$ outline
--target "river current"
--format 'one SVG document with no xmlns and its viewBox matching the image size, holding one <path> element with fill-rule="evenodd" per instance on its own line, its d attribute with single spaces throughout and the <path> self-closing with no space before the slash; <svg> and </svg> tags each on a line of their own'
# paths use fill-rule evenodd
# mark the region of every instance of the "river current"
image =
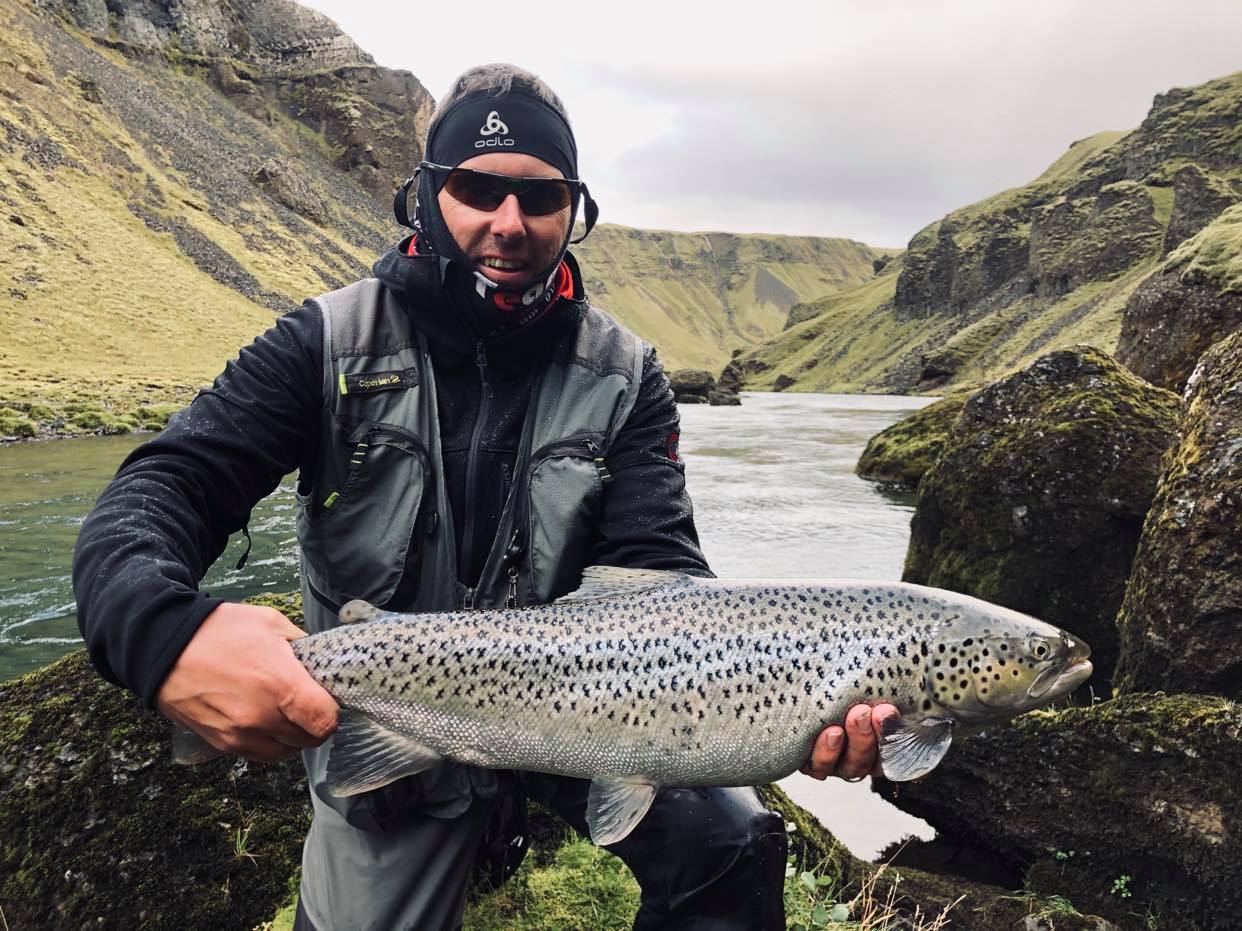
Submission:
<svg viewBox="0 0 1242 931">
<path fill-rule="evenodd" d="M 703 549 L 716 574 L 727 577 L 899 579 L 908 539 L 913 496 L 883 490 L 857 478 L 852 470 L 868 438 L 926 403 L 929 399 L 880 396 L 745 393 L 743 407 L 682 406 L 681 449 Z M 145 438 L 124 436 L 28 443 L 0 448 L 0 681 L 30 671 L 80 646 L 70 579 L 72 549 L 81 521 L 123 458 Z M 237 600 L 264 591 L 289 591 L 298 587 L 291 478 L 255 508 L 250 525 L 254 546 L 243 570 L 234 568 L 245 542 L 236 536 L 201 585 L 210 592 Z M 911 833 L 930 838 L 929 827 L 884 803 L 862 783 L 818 782 L 796 773 L 781 783 L 793 798 L 813 812 L 858 856 L 871 857 L 892 841 Z"/>
</svg>

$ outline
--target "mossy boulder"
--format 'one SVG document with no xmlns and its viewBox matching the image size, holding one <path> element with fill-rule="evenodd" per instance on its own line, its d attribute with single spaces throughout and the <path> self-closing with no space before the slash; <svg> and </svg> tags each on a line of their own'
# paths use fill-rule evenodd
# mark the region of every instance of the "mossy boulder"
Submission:
<svg viewBox="0 0 1242 931">
<path fill-rule="evenodd" d="M 1154 690 L 1208 692 L 1242 698 L 1242 333 L 1237 333 L 1205 353 L 1189 384 L 1177 442 L 1166 457 L 1156 498 L 1149 512 L 1120 615 L 1121 657 L 1116 682 L 1122 692 Z"/>
<path fill-rule="evenodd" d="M 855 468 L 856 474 L 867 480 L 916 488 L 924 474 L 938 456 L 951 429 L 967 400 L 967 396 L 960 395 L 941 399 L 920 409 L 872 437 L 869 441 Z"/>
<path fill-rule="evenodd" d="M 1242 204 L 1225 209 L 1211 224 L 1177 248 L 1164 263 L 1135 290 L 1125 306 L 1116 357 L 1137 374 L 1162 387 L 1180 391 L 1206 348 L 1242 328 Z"/>
<path fill-rule="evenodd" d="M 1077 907 L 1103 915 L 1126 928 L 1233 929 L 1242 910 L 1242 838 L 1237 829 L 1242 793 L 1236 774 L 1242 764 L 1242 710 L 1219 696 L 1129 695 L 1093 706 L 1031 713 L 958 741 L 936 770 L 924 780 L 904 784 L 878 783 L 876 788 L 899 807 L 930 822 L 941 835 L 973 845 L 984 854 L 1021 870 L 1031 891 L 1065 897 Z M 1142 923 L 1146 914 L 1156 917 L 1154 926 Z"/>
<path fill-rule="evenodd" d="M 964 405 L 940 454 L 920 483 L 903 579 L 908 581 L 966 593 L 1039 617 L 1082 636 L 1091 644 L 1097 671 L 1092 683 L 1107 686 L 1119 649 L 1114 623 L 1145 515 L 1153 497 L 1161 456 L 1172 440 L 1178 408 L 1178 398 L 1135 377 L 1105 353 L 1087 346 L 1045 355 L 1025 369 L 977 393 Z"/>
<path fill-rule="evenodd" d="M 263 766 L 221 759 L 198 767 L 179 767 L 170 756 L 170 724 L 130 694 L 101 680 L 81 650 L 24 677 L 0 684 L 0 881 L 0 903 L 10 928 L 249 929 L 271 916 L 290 895 L 289 882 L 296 874 L 310 810 L 305 777 L 299 761 Z M 288 599 L 275 599 L 276 606 L 297 617 L 296 604 Z"/>
<path fill-rule="evenodd" d="M 1227 182 L 1193 163 L 1184 165 L 1173 174 L 1174 198 L 1169 222 L 1164 239 L 1164 251 L 1168 253 L 1204 228 L 1224 210 L 1242 199 L 1242 188 Z"/>
</svg>

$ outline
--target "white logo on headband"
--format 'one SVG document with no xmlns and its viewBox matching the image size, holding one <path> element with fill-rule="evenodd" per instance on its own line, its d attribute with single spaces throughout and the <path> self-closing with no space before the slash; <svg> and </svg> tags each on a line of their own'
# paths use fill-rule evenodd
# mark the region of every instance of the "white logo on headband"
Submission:
<svg viewBox="0 0 1242 931">
<path fill-rule="evenodd" d="M 488 115 L 484 125 L 479 131 L 481 136 L 507 135 L 509 131 L 507 126 L 500 118 L 497 111 L 493 110 Z M 501 139 L 497 137 L 485 140 L 480 139 L 474 143 L 476 148 L 503 146 L 512 146 L 515 142 L 511 139 Z"/>
</svg>

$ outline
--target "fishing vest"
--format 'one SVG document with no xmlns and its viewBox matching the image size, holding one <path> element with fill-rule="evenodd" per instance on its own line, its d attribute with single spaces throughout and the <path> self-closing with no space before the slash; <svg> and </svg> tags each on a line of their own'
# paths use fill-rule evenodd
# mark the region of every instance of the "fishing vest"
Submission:
<svg viewBox="0 0 1242 931">
<path fill-rule="evenodd" d="M 608 476 L 603 459 L 634 406 L 640 387 L 643 359 L 642 341 L 602 311 L 589 306 L 579 327 L 558 343 L 537 375 L 518 448 L 513 483 L 477 588 L 469 590 L 457 580 L 455 532 L 443 469 L 434 372 L 423 333 L 412 325 L 400 300 L 376 279 L 366 279 L 316 299 L 323 318 L 323 399 L 320 449 L 312 486 L 298 488 L 296 524 L 301 557 L 301 582 L 306 624 L 312 633 L 336 626 L 339 607 L 355 597 L 392 611 L 445 611 L 467 607 L 500 608 L 547 602 L 575 588 L 584 567 Z M 451 818 L 465 810 L 471 795 L 468 781 L 487 777 L 462 765 L 450 764 L 421 778 L 424 812 Z M 316 797 L 361 826 L 370 826 L 371 816 L 356 810 L 365 796 L 338 800 L 321 786 L 327 745 L 304 754 Z M 392 800 L 376 797 L 368 806 L 392 807 Z"/>
</svg>

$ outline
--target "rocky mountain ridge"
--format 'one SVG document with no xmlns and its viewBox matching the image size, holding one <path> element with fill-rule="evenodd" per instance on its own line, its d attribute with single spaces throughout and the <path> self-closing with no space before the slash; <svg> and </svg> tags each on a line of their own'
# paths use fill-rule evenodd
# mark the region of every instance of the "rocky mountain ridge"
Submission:
<svg viewBox="0 0 1242 931">
<path fill-rule="evenodd" d="M 1242 77 L 1241 73 L 1157 96 L 1143 124 L 1129 133 L 1105 132 L 1077 142 L 1035 181 L 955 211 L 915 234 L 905 252 L 862 289 L 835 294 L 799 311 L 801 323 L 740 359 L 750 387 L 771 387 L 782 374 L 801 390 L 915 391 L 978 385 L 997 378 L 1048 351 L 1081 342 L 1114 351 L 1128 302 L 1165 256 L 1218 219 L 1228 207 L 1242 200 Z"/>
<path fill-rule="evenodd" d="M 421 142 L 435 102 L 412 73 L 378 66 L 327 18 L 285 0 L 16 0 L 0 9 L 0 206 L 0 254 L 8 300 L 0 304 L 0 436 L 127 430 L 158 423 L 163 410 L 189 399 L 237 350 L 301 300 L 366 276 L 373 260 L 405 232 L 391 219 L 391 192 L 421 159 Z M 867 279 L 876 250 L 847 240 L 670 233 L 601 226 L 579 250 L 592 296 L 660 348 L 666 366 L 720 369 L 732 352 L 778 332 L 791 305 Z"/>
</svg>

